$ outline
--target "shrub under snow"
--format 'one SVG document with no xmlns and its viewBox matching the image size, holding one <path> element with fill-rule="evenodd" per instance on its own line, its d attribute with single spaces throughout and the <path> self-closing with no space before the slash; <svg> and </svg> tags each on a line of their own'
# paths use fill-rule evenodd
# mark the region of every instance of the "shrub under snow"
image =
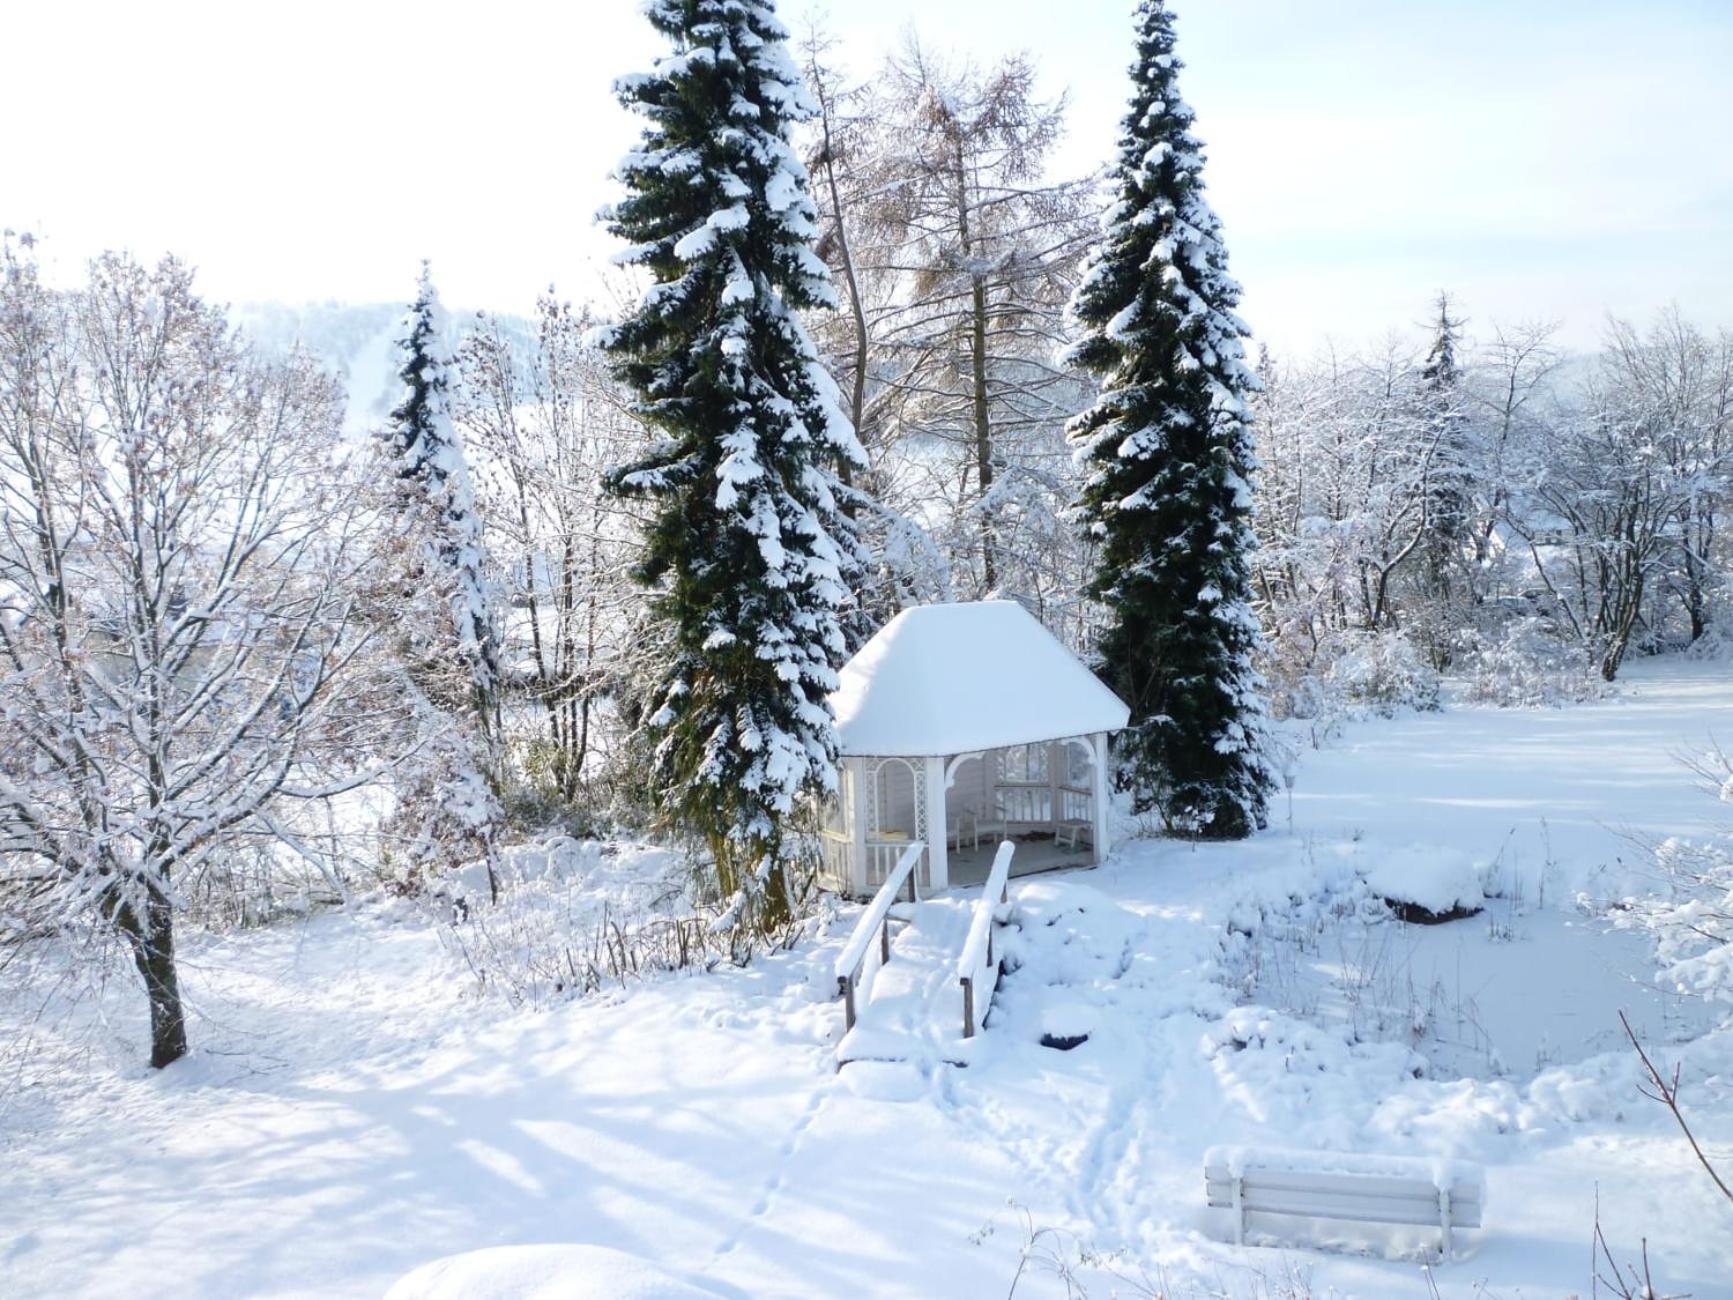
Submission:
<svg viewBox="0 0 1733 1300">
<path fill-rule="evenodd" d="M 1497 635 L 1487 635 L 1474 645 L 1464 696 L 1467 701 L 1509 707 L 1551 707 L 1603 697 L 1613 689 L 1585 658 L 1580 647 L 1564 644 L 1545 620 L 1529 616 L 1512 622 Z"/>
<path fill-rule="evenodd" d="M 1481 882 L 1470 858 L 1458 851 L 1436 845 L 1417 844 L 1382 852 L 1364 874 L 1369 888 L 1408 919 L 1441 919 L 1480 911 L 1485 901 Z"/>
<path fill-rule="evenodd" d="M 1733 1002 L 1733 836 L 1733 832 L 1707 842 L 1696 842 L 1677 837 L 1668 838 L 1655 847 L 1655 858 L 1666 887 L 1623 899 L 1610 912 L 1616 926 L 1645 932 L 1653 937 L 1663 976 L 1683 992 L 1716 1001 Z M 1733 807 L 1733 759 L 1717 749 L 1697 770 L 1712 784 L 1723 802 Z"/>
<path fill-rule="evenodd" d="M 691 865 L 673 850 L 628 843 L 585 841 L 555 835 L 501 851 L 499 898 L 490 902 L 484 864 L 478 863 L 448 876 L 444 891 L 453 903 L 452 921 L 445 931 L 446 942 L 465 963 L 483 993 L 500 996 L 515 1005 L 541 1006 L 562 997 L 581 995 L 649 975 L 740 959 L 739 937 L 719 932 L 694 895 Z"/>
</svg>

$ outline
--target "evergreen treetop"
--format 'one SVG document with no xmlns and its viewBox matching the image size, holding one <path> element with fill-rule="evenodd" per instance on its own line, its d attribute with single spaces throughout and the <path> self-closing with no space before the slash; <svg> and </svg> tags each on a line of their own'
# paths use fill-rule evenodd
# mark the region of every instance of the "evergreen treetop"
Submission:
<svg viewBox="0 0 1733 1300">
<path fill-rule="evenodd" d="M 1235 313 L 1240 290 L 1228 274 L 1218 220 L 1203 197 L 1201 146 L 1192 134 L 1193 115 L 1179 94 L 1172 17 L 1163 0 L 1146 0 L 1138 6 L 1134 88 L 1114 175 L 1118 197 L 1072 310 L 1084 333 L 1071 358 L 1098 377 L 1103 388 L 1096 403 L 1073 422 L 1071 436 L 1085 474 L 1079 512 L 1100 556 L 1092 593 L 1106 608 L 1109 623 L 1098 648 L 1104 675 L 1132 708 L 1132 723 L 1120 743 L 1120 784 L 1132 790 L 1137 810 L 1157 809 L 1175 829 L 1213 837 L 1238 837 L 1262 825 L 1271 776 L 1261 751 L 1265 719 L 1252 655 L 1260 635 L 1249 605 L 1250 477 L 1255 465 L 1246 397 L 1259 383 L 1244 359 L 1248 329 Z"/>
</svg>

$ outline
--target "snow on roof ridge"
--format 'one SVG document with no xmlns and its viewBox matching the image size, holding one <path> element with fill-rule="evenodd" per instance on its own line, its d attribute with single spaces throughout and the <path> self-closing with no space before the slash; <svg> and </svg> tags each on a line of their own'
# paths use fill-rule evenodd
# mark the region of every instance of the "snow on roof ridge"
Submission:
<svg viewBox="0 0 1733 1300">
<path fill-rule="evenodd" d="M 940 756 L 1122 729 L 1130 711 L 1082 662 L 1017 601 L 1002 599 L 910 606 L 891 619 L 842 669 L 839 688 L 832 696 L 841 750 L 844 755 Z"/>
</svg>

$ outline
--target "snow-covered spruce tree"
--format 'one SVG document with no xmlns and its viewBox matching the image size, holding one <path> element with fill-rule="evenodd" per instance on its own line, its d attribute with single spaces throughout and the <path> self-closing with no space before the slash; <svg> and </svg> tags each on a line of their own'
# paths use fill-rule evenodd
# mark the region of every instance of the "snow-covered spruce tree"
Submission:
<svg viewBox="0 0 1733 1300">
<path fill-rule="evenodd" d="M 1137 811 L 1156 810 L 1176 830 L 1211 838 L 1237 838 L 1263 825 L 1271 776 L 1263 752 L 1265 716 L 1252 657 L 1260 634 L 1249 605 L 1253 450 L 1246 397 L 1258 384 L 1243 358 L 1247 328 L 1234 313 L 1240 289 L 1228 276 L 1218 220 L 1203 197 L 1201 148 L 1190 130 L 1194 115 L 1179 97 L 1172 17 L 1163 0 L 1139 4 L 1134 90 L 1114 174 L 1118 198 L 1072 309 L 1085 334 L 1071 358 L 1101 379 L 1103 391 L 1095 405 L 1074 420 L 1070 434 L 1086 476 L 1078 513 L 1100 556 L 1092 589 L 1107 611 L 1098 653 L 1106 678 L 1133 711 L 1121 743 L 1120 785 L 1131 790 Z"/>
<path fill-rule="evenodd" d="M 620 260 L 644 268 L 654 281 L 632 312 L 597 337 L 636 396 L 638 414 L 664 436 L 641 460 L 612 474 L 612 487 L 652 503 L 640 568 L 673 650 L 646 703 L 668 821 L 707 842 L 733 916 L 766 933 L 790 915 L 784 825 L 803 794 L 834 787 L 835 741 L 828 699 L 846 645 L 841 621 L 862 559 L 839 501 L 839 469 L 865 458 L 795 311 L 837 305 L 827 270 L 809 246 L 818 228 L 805 171 L 789 144 L 790 126 L 813 113 L 770 0 L 649 0 L 645 14 L 676 48 L 649 72 L 617 83 L 620 101 L 649 119 L 640 145 L 619 168 L 629 195 L 603 215 L 630 247 Z"/>
<path fill-rule="evenodd" d="M 465 455 L 449 411 L 452 365 L 446 351 L 444 315 L 425 263 L 416 296 L 404 319 L 402 380 L 406 391 L 383 436 L 393 478 L 392 503 L 401 527 L 393 535 L 400 549 L 389 580 L 396 589 L 382 614 L 393 629 L 408 681 L 407 707 L 421 760 L 402 769 L 402 806 L 394 828 L 403 840 L 405 861 L 415 870 L 482 860 L 492 881 L 493 836 L 502 816 L 494 786 L 498 748 L 500 673 L 497 633 L 484 566 L 483 531 Z"/>
<path fill-rule="evenodd" d="M 1430 606 L 1421 631 L 1437 667 L 1447 667 L 1450 656 L 1450 633 L 1464 619 L 1452 604 L 1461 603 L 1466 583 L 1455 582 L 1464 563 L 1471 525 L 1473 473 L 1469 420 L 1463 408 L 1462 371 L 1458 358 L 1462 321 L 1452 316 L 1450 296 L 1440 292 L 1431 344 L 1420 374 L 1421 427 L 1429 445 L 1422 452 L 1426 476 L 1422 595 Z"/>
</svg>

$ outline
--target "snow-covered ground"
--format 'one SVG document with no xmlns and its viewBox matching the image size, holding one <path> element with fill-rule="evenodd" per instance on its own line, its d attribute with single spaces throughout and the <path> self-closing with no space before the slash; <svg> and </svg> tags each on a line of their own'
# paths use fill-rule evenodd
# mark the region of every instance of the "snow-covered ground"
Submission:
<svg viewBox="0 0 1733 1300">
<path fill-rule="evenodd" d="M 1141 1294 L 1115 1279 L 1146 1277 L 1174 1294 L 1428 1296 L 1425 1232 L 1297 1234 L 1286 1249 L 1233 1248 L 1202 1201 L 1204 1149 L 1233 1142 L 1468 1158 L 1488 1167 L 1488 1225 L 1432 1276 L 1444 1297 L 1587 1295 L 1595 1197 L 1609 1239 L 1628 1256 L 1644 1237 L 1666 1291 L 1733 1297 L 1733 1221 L 1662 1109 L 1638 1095 L 1636 1062 L 1616 1034 L 1622 1006 L 1668 1062 L 1683 1061 L 1684 1103 L 1706 1147 L 1733 1168 L 1733 1039 L 1706 1010 L 1653 990 L 1642 946 L 1605 930 L 1576 904 L 1642 886 L 1645 835 L 1712 833 L 1728 811 L 1695 787 L 1680 758 L 1733 736 L 1733 676 L 1724 667 L 1635 664 L 1618 699 L 1553 712 L 1460 709 L 1353 726 L 1333 749 L 1307 753 L 1271 832 L 1240 846 L 1128 840 L 1103 869 L 1017 882 L 1007 978 L 969 1066 L 833 1066 L 842 1019 L 829 970 L 846 930 L 743 969 L 671 978 L 535 1013 L 469 997 L 470 979 L 420 911 L 392 902 L 189 946 L 187 979 L 198 1008 L 193 1058 L 157 1075 L 142 1069 L 134 990 L 119 980 L 78 1036 L 43 1028 L 0 1113 L 0 1295 L 378 1296 L 410 1269 L 453 1252 L 530 1242 L 591 1244 L 650 1259 L 701 1292 L 731 1297 L 1004 1297 L 1032 1229 L 1041 1234 L 1016 1296 L 1066 1295 L 1043 1256 L 1070 1259 L 1090 1296 Z M 1492 896 L 1481 915 L 1429 929 L 1380 920 L 1364 876 L 1391 861 L 1457 889 L 1467 873 Z M 0 998 L 0 1034 L 22 1033 L 30 1006 Z M 1074 1051 L 1040 1045 L 1054 1031 L 1089 1033 Z"/>
</svg>

